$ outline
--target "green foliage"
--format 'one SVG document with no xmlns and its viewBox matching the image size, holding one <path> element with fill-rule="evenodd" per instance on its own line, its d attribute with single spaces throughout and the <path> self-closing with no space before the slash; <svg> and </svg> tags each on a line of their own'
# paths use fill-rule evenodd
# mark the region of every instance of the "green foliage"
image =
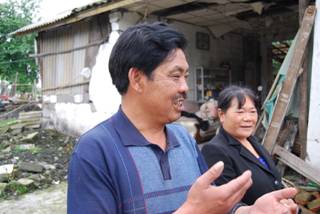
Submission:
<svg viewBox="0 0 320 214">
<path fill-rule="evenodd" d="M 274 59 L 272 59 L 272 64 L 274 69 L 272 70 L 276 71 L 276 73 L 280 70 L 281 64 L 281 63 Z"/>
<path fill-rule="evenodd" d="M 34 53 L 34 44 L 35 34 L 29 34 L 21 36 L 11 36 L 7 34 L 32 23 L 32 20 L 38 8 L 39 0 L 8 0 L 4 3 L 0 4 L 0 79 L 5 79 L 13 83 L 18 72 L 18 79 L 17 83 L 32 83 L 37 77 L 37 68 L 34 59 L 29 57 L 30 54 Z"/>
<path fill-rule="evenodd" d="M 0 198 L 6 198 L 11 194 L 13 193 L 13 195 L 21 195 L 31 191 L 33 188 L 31 187 L 29 188 L 15 181 L 10 181 L 0 196 Z"/>
<path fill-rule="evenodd" d="M 36 146 L 35 147 L 26 149 L 27 148 L 23 148 L 19 145 L 16 145 L 14 148 L 13 153 L 17 154 L 16 153 L 28 152 L 34 155 L 35 154 L 39 153 L 40 151 L 41 153 L 41 148 L 40 148 Z"/>
<path fill-rule="evenodd" d="M 15 119 L 8 119 L 6 120 L 1 120 L 0 123 L 0 128 L 1 128 L 12 125 L 16 124 L 18 121 Z"/>
</svg>

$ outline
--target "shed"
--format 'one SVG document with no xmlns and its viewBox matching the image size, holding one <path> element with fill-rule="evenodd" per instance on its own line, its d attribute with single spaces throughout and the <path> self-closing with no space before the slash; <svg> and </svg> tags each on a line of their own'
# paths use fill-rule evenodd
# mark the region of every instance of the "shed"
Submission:
<svg viewBox="0 0 320 214">
<path fill-rule="evenodd" d="M 274 0 L 268 1 L 228 0 L 113 0 L 96 2 L 68 11 L 52 20 L 43 21 L 21 28 L 11 34 L 21 35 L 37 31 L 37 52 L 33 55 L 37 60 L 39 65 L 42 84 L 44 124 L 48 126 L 53 126 L 59 130 L 77 135 L 83 132 L 116 111 L 119 104 L 119 97 L 111 84 L 107 69 L 107 57 L 118 35 L 129 26 L 144 21 L 165 21 L 185 34 L 189 44 L 186 51 L 190 66 L 189 90 L 188 99 L 201 103 L 208 97 L 214 97 L 217 91 L 226 85 L 232 83 L 251 86 L 255 90 L 260 84 L 263 89 L 260 95 L 263 100 L 271 86 L 275 73 L 272 67 L 272 60 L 280 60 L 285 51 L 280 44 L 273 46 L 273 42 L 277 41 L 286 45 L 286 41 L 292 39 L 296 33 L 299 26 L 299 6 L 296 0 Z M 100 78 L 100 83 L 92 83 Z M 99 72 L 102 78 L 96 77 Z M 99 60 L 102 64 L 98 65 Z"/>
</svg>

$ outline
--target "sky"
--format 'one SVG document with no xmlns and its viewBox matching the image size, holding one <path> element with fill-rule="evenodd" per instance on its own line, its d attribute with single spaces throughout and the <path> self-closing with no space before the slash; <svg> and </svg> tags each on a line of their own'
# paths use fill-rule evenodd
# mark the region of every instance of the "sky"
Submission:
<svg viewBox="0 0 320 214">
<path fill-rule="evenodd" d="M 82 6 L 90 3 L 95 1 L 97 0 L 42 0 L 39 11 L 39 17 L 47 19 L 48 18 L 52 18 L 54 17 L 58 14 L 67 11 L 76 7 Z"/>
<path fill-rule="evenodd" d="M 42 0 L 40 5 L 39 12 L 39 17 L 43 19 L 47 19 L 54 18 L 57 14 L 62 13 L 71 9 L 91 3 L 96 1 L 98 0 Z M 0 3 L 6 2 L 6 0 L 0 0 Z"/>
</svg>

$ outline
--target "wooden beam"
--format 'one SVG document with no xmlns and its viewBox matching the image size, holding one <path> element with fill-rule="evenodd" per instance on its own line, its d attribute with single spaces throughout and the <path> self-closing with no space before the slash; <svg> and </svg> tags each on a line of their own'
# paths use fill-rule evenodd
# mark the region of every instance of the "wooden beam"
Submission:
<svg viewBox="0 0 320 214">
<path fill-rule="evenodd" d="M 276 154 L 277 155 L 279 160 L 284 163 L 288 166 L 307 178 L 320 185 L 320 170 L 314 167 L 302 160 L 300 158 L 289 152 L 285 149 L 277 145 L 276 145 L 274 149 L 274 154 Z"/>
<path fill-rule="evenodd" d="M 28 56 L 38 58 L 43 57 L 55 55 L 64 54 L 80 50 L 100 45 L 108 40 L 108 38 L 95 42 L 82 46 L 81 46 L 74 48 L 61 51 L 53 52 L 42 53 L 36 54 L 32 54 Z"/>
<path fill-rule="evenodd" d="M 63 85 L 51 88 L 46 88 L 42 89 L 42 92 L 50 91 L 55 90 L 67 88 L 74 87 L 78 86 L 85 85 L 89 84 L 89 81 L 86 81 L 82 82 L 70 84 Z"/>
<path fill-rule="evenodd" d="M 292 95 L 299 73 L 299 71 L 302 65 L 302 61 L 304 56 L 304 51 L 307 45 L 312 29 L 314 22 L 316 11 L 314 6 L 309 6 L 306 12 L 301 26 L 298 32 L 297 41 L 295 47 L 293 51 L 293 55 L 292 60 L 289 66 L 286 78 L 284 81 L 274 108 L 274 110 L 270 124 L 266 132 L 265 136 L 263 140 L 263 144 L 271 154 L 277 138 L 282 124 L 288 108 Z"/>
</svg>

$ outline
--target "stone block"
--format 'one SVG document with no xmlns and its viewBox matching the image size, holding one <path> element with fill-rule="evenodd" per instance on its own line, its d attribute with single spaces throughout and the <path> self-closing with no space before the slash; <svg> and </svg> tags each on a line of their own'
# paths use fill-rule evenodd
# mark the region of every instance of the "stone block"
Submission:
<svg viewBox="0 0 320 214">
<path fill-rule="evenodd" d="M 24 186 L 28 186 L 34 183 L 34 180 L 27 178 L 20 178 L 17 182 L 20 184 Z"/>
<path fill-rule="evenodd" d="M 37 163 L 32 163 L 22 162 L 18 165 L 20 170 L 23 171 L 33 172 L 40 173 L 44 170 L 44 167 L 41 165 Z"/>
</svg>

